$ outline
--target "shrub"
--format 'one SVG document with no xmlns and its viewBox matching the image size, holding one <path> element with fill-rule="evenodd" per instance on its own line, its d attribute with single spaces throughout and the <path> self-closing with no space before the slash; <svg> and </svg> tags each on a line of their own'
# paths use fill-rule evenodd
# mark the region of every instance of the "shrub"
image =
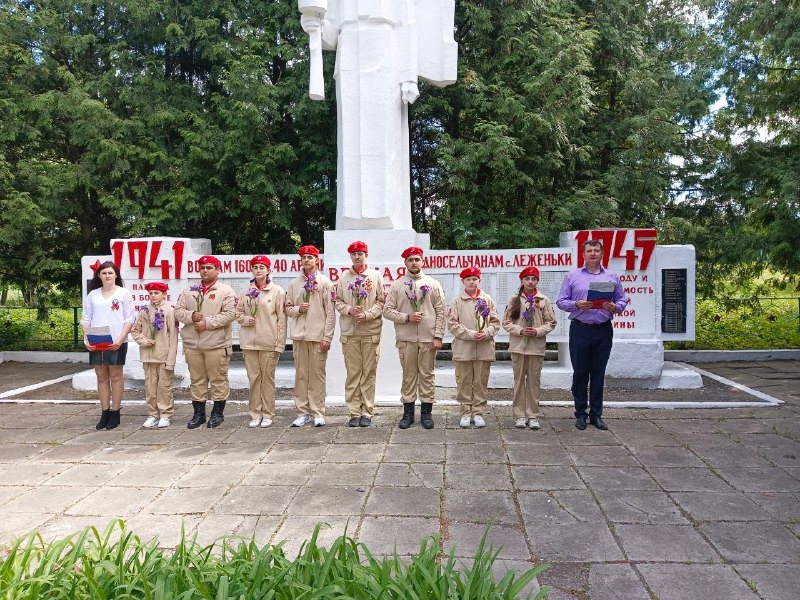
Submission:
<svg viewBox="0 0 800 600">
<path fill-rule="evenodd" d="M 798 322 L 798 300 L 794 298 L 786 299 L 748 299 L 698 300 L 696 304 L 696 339 L 692 342 L 672 342 L 664 345 L 671 349 L 695 349 L 730 350 L 800 348 L 800 322 Z"/>
<path fill-rule="evenodd" d="M 34 308 L 6 308 L 0 309 L 0 348 L 7 350 L 36 350 L 69 351 L 74 350 L 74 311 L 70 309 L 42 307 Z"/>
</svg>

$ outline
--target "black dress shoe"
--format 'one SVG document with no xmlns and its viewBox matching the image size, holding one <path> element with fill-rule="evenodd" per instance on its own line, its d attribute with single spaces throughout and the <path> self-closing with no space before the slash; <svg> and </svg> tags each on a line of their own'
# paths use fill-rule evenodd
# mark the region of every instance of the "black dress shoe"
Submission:
<svg viewBox="0 0 800 600">
<path fill-rule="evenodd" d="M 575 427 L 579 430 L 584 430 L 587 428 L 586 419 L 585 417 L 577 417 L 575 423 Z"/>
<path fill-rule="evenodd" d="M 361 416 L 359 426 L 362 427 L 366 427 L 370 426 L 371 422 L 371 418 L 366 416 Z"/>
<path fill-rule="evenodd" d="M 609 429 L 608 427 L 600 417 L 596 417 L 598 418 L 590 419 L 590 423 L 598 429 L 603 430 L 605 430 L 604 431 Z"/>
<path fill-rule="evenodd" d="M 360 425 L 360 417 L 352 417 L 348 422 L 348 426 L 351 427 L 359 427 Z"/>
</svg>

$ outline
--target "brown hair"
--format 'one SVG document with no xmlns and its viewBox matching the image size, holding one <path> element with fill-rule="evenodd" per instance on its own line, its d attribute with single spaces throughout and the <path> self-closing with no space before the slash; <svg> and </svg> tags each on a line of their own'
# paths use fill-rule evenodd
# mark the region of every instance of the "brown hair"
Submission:
<svg viewBox="0 0 800 600">
<path fill-rule="evenodd" d="M 521 309 L 521 303 L 520 296 L 524 289 L 524 285 L 521 285 L 517 293 L 510 301 L 508 307 L 510 310 L 509 314 L 512 320 L 516 321 L 520 317 Z"/>
<path fill-rule="evenodd" d="M 87 287 L 87 292 L 91 292 L 95 289 L 102 288 L 103 285 L 99 275 L 102 270 L 112 267 L 116 274 L 115 284 L 120 287 L 124 287 L 119 268 L 113 261 L 105 261 L 94 271 L 94 275 Z"/>
<path fill-rule="evenodd" d="M 583 243 L 582 246 L 582 250 L 585 250 L 587 246 L 594 246 L 599 247 L 602 252 L 603 250 L 603 246 L 602 241 L 593 239 L 592 240 L 588 240 Z"/>
</svg>

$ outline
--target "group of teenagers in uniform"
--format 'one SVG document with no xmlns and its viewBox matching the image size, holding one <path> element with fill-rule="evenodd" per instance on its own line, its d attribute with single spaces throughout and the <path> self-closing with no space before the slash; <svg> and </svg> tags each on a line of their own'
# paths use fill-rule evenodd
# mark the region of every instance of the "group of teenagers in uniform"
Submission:
<svg viewBox="0 0 800 600">
<path fill-rule="evenodd" d="M 539 395 L 546 339 L 557 323 L 551 302 L 538 288 L 540 273 L 534 265 L 519 272 L 520 286 L 508 302 L 501 320 L 494 300 L 480 287 L 481 270 L 471 266 L 460 272 L 463 288 L 448 305 L 440 283 L 423 272 L 423 249 L 411 246 L 402 252 L 406 273 L 385 290 L 379 270 L 367 266 L 368 246 L 357 240 L 347 247 L 352 264 L 334 284 L 319 271 L 319 250 L 311 244 L 299 248 L 302 270 L 284 290 L 270 279 L 271 260 L 260 254 L 251 259 L 252 281 L 238 298 L 232 288 L 220 281 L 221 261 L 211 254 L 198 258 L 200 282 L 181 291 L 174 307 L 166 301 L 168 284 L 158 281 L 146 283 L 150 303 L 136 314 L 131 294 L 123 286 L 118 267 L 111 260 L 97 265 L 83 308 L 84 341 L 96 373 L 102 414 L 96 429 L 114 429 L 119 425 L 128 334 L 139 346 L 144 370 L 148 415 L 143 427 L 169 427 L 173 413 L 173 381 L 179 334 L 189 372 L 193 413 L 187 428 L 220 426 L 230 391 L 228 371 L 233 348 L 231 325 L 236 320 L 249 384 L 249 427 L 268 428 L 275 418 L 276 367 L 286 343 L 288 319 L 292 319 L 291 333 L 295 370 L 293 397 L 298 414 L 291 427 L 325 426 L 326 366 L 338 312 L 341 341 L 346 373 L 345 397 L 350 427 L 370 427 L 374 413 L 376 378 L 383 318 L 393 322 L 402 371 L 401 397 L 404 413 L 397 426 L 404 430 L 415 424 L 417 400 L 421 406 L 419 420 L 424 429 L 434 429 L 435 361 L 446 327 L 453 336 L 452 353 L 462 428 L 483 427 L 490 367 L 495 358 L 495 337 L 502 326 L 508 333 L 514 380 L 513 413 L 515 428 L 539 429 Z M 591 240 L 583 244 L 584 267 L 571 271 L 564 281 L 557 304 L 570 318 L 570 354 L 574 371 L 572 389 L 577 429 L 586 429 L 586 420 L 599 429 L 608 429 L 602 419 L 603 382 L 613 336 L 612 318 L 628 305 L 618 276 L 601 265 L 603 249 L 599 241 Z M 605 301 L 586 300 L 590 283 L 599 281 L 613 283 L 613 296 Z M 102 345 L 92 345 L 88 332 L 107 326 L 112 341 Z M 213 405 L 210 415 L 205 414 L 209 394 Z"/>
</svg>

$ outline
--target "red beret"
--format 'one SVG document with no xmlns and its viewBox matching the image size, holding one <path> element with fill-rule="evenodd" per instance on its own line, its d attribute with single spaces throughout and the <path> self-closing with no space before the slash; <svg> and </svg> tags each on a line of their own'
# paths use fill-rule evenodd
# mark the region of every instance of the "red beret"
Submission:
<svg viewBox="0 0 800 600">
<path fill-rule="evenodd" d="M 144 285 L 146 291 L 156 291 L 167 292 L 169 288 L 168 289 L 168 284 L 161 282 L 151 282 Z"/>
<path fill-rule="evenodd" d="M 533 276 L 540 279 L 540 273 L 538 269 L 534 266 L 529 266 L 522 270 L 519 276 L 520 280 L 527 276 Z"/>
<path fill-rule="evenodd" d="M 423 256 L 423 252 L 422 248 L 416 247 L 409 247 L 402 252 L 401 256 L 404 260 L 410 256 L 415 255 Z"/>
<path fill-rule="evenodd" d="M 210 264 L 214 265 L 217 269 L 222 270 L 222 264 L 220 260 L 216 257 L 211 255 L 204 255 L 197 260 L 200 265 L 206 264 Z"/>
<path fill-rule="evenodd" d="M 349 245 L 347 249 L 348 253 L 361 252 L 368 253 L 368 248 L 366 243 L 362 241 L 354 241 Z"/>
<path fill-rule="evenodd" d="M 299 256 L 307 255 L 312 255 L 318 257 L 320 253 L 316 247 L 312 245 L 307 245 L 301 247 L 298 252 Z"/>
<path fill-rule="evenodd" d="M 271 265 L 271 261 L 267 256 L 263 255 L 255 255 L 251 260 L 251 265 L 258 264 L 262 264 L 269 268 Z"/>
<path fill-rule="evenodd" d="M 468 267 L 463 269 L 460 274 L 460 278 L 463 279 L 469 277 L 476 277 L 481 278 L 481 272 L 479 268 L 475 267 Z"/>
</svg>

